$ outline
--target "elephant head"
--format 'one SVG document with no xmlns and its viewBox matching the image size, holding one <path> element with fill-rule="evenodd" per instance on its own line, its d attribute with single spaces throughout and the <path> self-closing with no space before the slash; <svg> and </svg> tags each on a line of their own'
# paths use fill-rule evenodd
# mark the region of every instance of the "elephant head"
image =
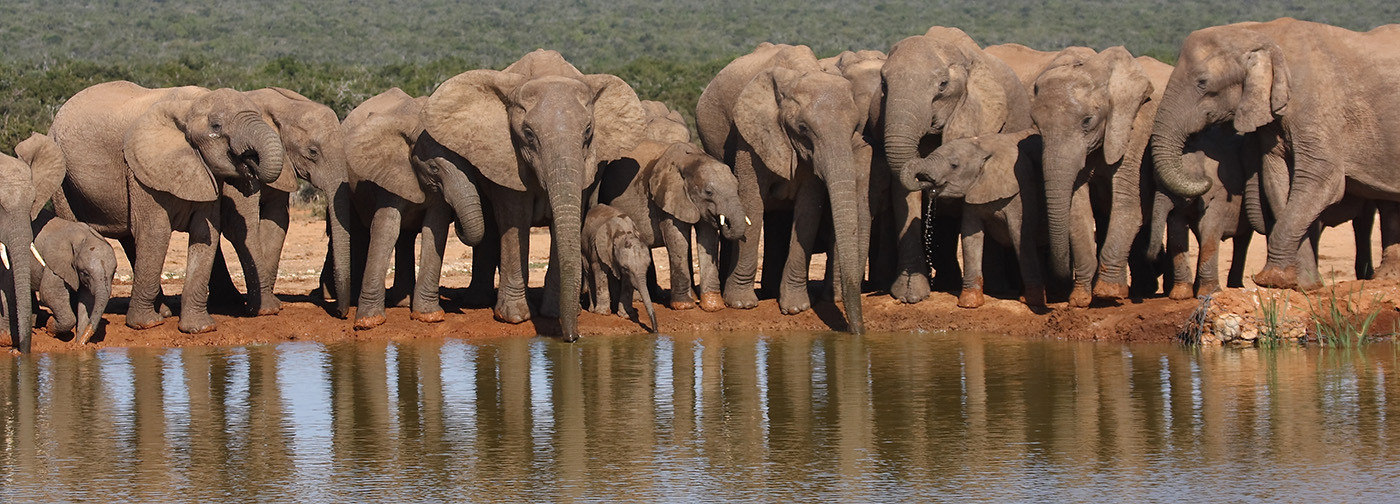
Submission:
<svg viewBox="0 0 1400 504">
<path fill-rule="evenodd" d="M 1017 177 L 1017 164 L 1031 162 L 1022 155 L 1021 141 L 1032 134 L 1032 129 L 1016 133 L 998 134 L 952 140 L 945 143 L 928 156 L 914 160 L 900 170 L 900 182 L 908 191 L 929 190 L 944 198 L 961 199 L 970 204 L 983 204 L 1014 196 L 1020 192 L 1020 184 Z"/>
<path fill-rule="evenodd" d="M 350 238 L 347 226 L 351 213 L 350 194 L 347 179 L 349 171 L 345 130 L 333 110 L 290 90 L 279 88 L 266 88 L 245 93 L 264 112 L 264 120 L 275 127 L 283 147 L 285 158 L 293 169 L 284 171 L 268 186 L 284 192 L 294 192 L 298 189 L 297 178 L 305 179 L 326 194 L 326 213 L 330 238 L 330 250 L 337 292 L 350 292 Z M 338 315 L 348 314 L 350 300 L 348 295 L 341 295 L 336 298 Z"/>
<path fill-rule="evenodd" d="M 540 50 L 530 53 L 503 71 L 471 70 L 445 81 L 429 98 L 424 116 L 426 131 L 445 147 L 465 158 L 485 179 L 506 189 L 544 195 L 548 200 L 560 282 L 558 311 L 564 339 L 571 341 L 578 337 L 577 321 L 581 268 L 579 248 L 583 191 L 595 180 L 599 162 L 616 159 L 643 139 L 645 113 L 634 91 L 619 77 L 603 74 L 583 75 L 556 52 Z"/>
<path fill-rule="evenodd" d="M 608 254 L 620 270 L 614 272 L 622 282 L 622 288 L 635 290 L 640 293 L 641 299 L 649 319 L 652 332 L 657 332 L 657 320 L 646 280 L 648 271 L 652 264 L 651 248 L 642 243 L 631 220 L 626 217 L 620 217 L 624 224 L 613 229 L 609 240 L 608 249 L 600 252 Z M 630 299 L 629 295 L 621 299 Z M 624 306 L 625 311 L 631 307 Z"/>
<path fill-rule="evenodd" d="M 190 201 L 215 201 L 218 196 L 218 181 L 223 180 L 250 187 L 254 178 L 263 183 L 272 183 L 281 175 L 284 159 L 284 150 L 276 131 L 263 119 L 262 110 L 242 93 L 229 89 L 192 93 L 178 93 L 149 107 L 136 121 L 125 136 L 123 153 L 137 180 L 147 187 Z"/>
<path fill-rule="evenodd" d="M 646 112 L 646 124 L 645 129 L 646 139 L 667 144 L 674 142 L 691 142 L 691 133 L 685 120 L 678 111 L 669 109 L 664 103 L 650 100 L 645 100 L 641 102 Z"/>
<path fill-rule="evenodd" d="M 1057 275 L 1070 277 L 1070 249 L 1071 197 L 1077 185 L 1084 183 L 1086 163 L 1092 152 L 1101 151 L 1103 164 L 1112 165 L 1125 161 L 1125 156 L 1141 156 L 1147 134 L 1145 121 L 1139 121 L 1139 114 L 1155 90 L 1140 64 L 1123 47 L 1113 47 L 1096 54 L 1082 48 L 1066 49 L 1035 80 L 1032 118 L 1045 140 L 1043 166 L 1050 237 L 1051 263 Z M 1134 150 L 1129 148 L 1134 139 L 1139 139 Z"/>
<path fill-rule="evenodd" d="M 0 307 L 8 324 L 0 328 L 0 332 L 10 335 L 14 348 L 21 352 L 29 352 L 33 324 L 32 291 L 33 280 L 29 257 L 33 234 L 30 223 L 30 212 L 34 197 L 30 167 L 20 160 L 0 154 L 0 259 L 4 263 L 0 273 L 0 281 L 3 285 L 4 306 Z"/>
<path fill-rule="evenodd" d="M 820 60 L 824 71 L 831 74 L 842 76 L 851 82 L 853 96 L 857 109 L 867 111 L 858 128 L 866 135 L 867 141 L 876 145 L 883 136 L 883 125 L 882 118 L 884 99 L 884 82 L 881 72 L 887 58 L 883 52 L 871 50 L 846 51 L 836 56 Z"/>
<path fill-rule="evenodd" d="M 1012 72 L 1004 63 L 984 55 L 978 45 L 962 31 L 955 28 L 933 27 L 924 35 L 907 38 L 893 45 L 881 70 L 885 85 L 884 142 L 891 167 L 901 167 L 918 155 L 926 136 L 939 135 L 942 141 L 1001 131 L 1004 126 L 1020 130 L 1021 124 L 1008 124 L 1012 108 L 1025 99 L 1023 89 Z"/>
<path fill-rule="evenodd" d="M 414 144 L 411 156 L 411 165 L 421 187 L 432 193 L 439 194 L 455 215 L 455 229 L 460 240 L 467 245 L 476 246 L 482 242 L 485 232 L 484 214 L 477 187 L 468 174 L 467 161 L 454 152 L 444 147 L 425 130 Z"/>
<path fill-rule="evenodd" d="M 860 300 L 860 287 L 864 274 L 865 251 L 859 249 L 864 240 L 858 235 L 868 233 L 869 225 L 861 217 L 868 209 L 865 193 L 859 189 L 862 178 L 868 177 L 872 149 L 857 129 L 867 115 L 867 111 L 858 108 L 854 100 L 851 83 L 842 77 L 831 75 L 813 65 L 810 70 L 799 70 L 778 66 L 760 72 L 745 85 L 733 107 L 734 123 L 738 131 L 768 169 L 781 177 L 791 180 L 798 176 L 798 165 L 809 167 L 812 173 L 827 189 L 836 237 L 837 268 L 842 282 L 842 294 L 850 331 L 858 333 L 863 331 Z"/>
<path fill-rule="evenodd" d="M 649 172 L 647 186 L 651 198 L 662 210 L 683 222 L 693 224 L 703 221 L 717 229 L 725 239 L 738 240 L 745 235 L 749 221 L 738 195 L 738 182 L 729 167 L 711 157 L 692 144 L 677 142 L 666 147 Z"/>
<path fill-rule="evenodd" d="M 1213 124 L 1232 123 L 1237 133 L 1249 133 L 1274 121 L 1277 115 L 1282 114 L 1289 100 L 1289 71 L 1281 47 L 1268 36 L 1235 25 L 1206 28 L 1191 33 L 1183 43 L 1177 64 L 1170 77 L 1155 119 L 1152 136 L 1152 152 L 1158 180 L 1168 192 L 1185 197 L 1201 196 L 1212 186 L 1209 178 L 1183 169 L 1181 158 L 1187 138 Z"/>
</svg>

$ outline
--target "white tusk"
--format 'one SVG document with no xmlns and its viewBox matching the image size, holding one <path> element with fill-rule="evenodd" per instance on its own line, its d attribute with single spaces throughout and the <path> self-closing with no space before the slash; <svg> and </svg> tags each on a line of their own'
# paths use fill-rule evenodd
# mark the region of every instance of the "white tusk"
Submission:
<svg viewBox="0 0 1400 504">
<path fill-rule="evenodd" d="M 722 227 L 726 225 L 726 219 L 725 215 L 721 214 L 720 214 L 718 218 L 720 226 L 722 226 Z"/>
<path fill-rule="evenodd" d="M 10 269 L 10 263 L 8 255 L 7 248 L 3 243 L 0 243 L 0 262 L 3 262 L 3 264 L 6 269 Z"/>
<path fill-rule="evenodd" d="M 746 215 L 745 219 L 746 225 L 752 225 L 752 223 L 750 219 Z"/>
<path fill-rule="evenodd" d="M 39 252 L 33 244 L 32 242 L 29 247 L 31 251 L 34 256 L 38 261 L 43 268 L 47 268 L 46 263 Z"/>
</svg>

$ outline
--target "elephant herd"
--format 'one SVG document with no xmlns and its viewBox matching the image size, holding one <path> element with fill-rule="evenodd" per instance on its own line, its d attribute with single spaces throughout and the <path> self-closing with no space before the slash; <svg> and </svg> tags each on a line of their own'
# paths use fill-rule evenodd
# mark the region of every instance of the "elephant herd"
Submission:
<svg viewBox="0 0 1400 504">
<path fill-rule="evenodd" d="M 77 93 L 59 109 L 47 136 L 36 134 L 0 161 L 0 215 L 0 257 L 4 258 L 5 327 L 19 351 L 28 351 L 34 290 L 54 314 L 55 328 L 85 343 L 95 332 L 110 295 L 115 256 L 103 236 L 120 242 L 134 271 L 126 324 L 138 329 L 160 325 L 176 305 L 161 293 L 161 269 L 172 231 L 189 232 L 188 265 L 178 309 L 181 332 L 213 331 L 209 292 L 231 286 L 217 245 L 227 237 L 245 270 L 247 312 L 267 316 L 280 310 L 273 289 L 288 222 L 289 195 L 303 178 L 325 193 L 329 249 L 321 280 L 334 312 L 363 330 L 383 324 L 385 306 L 407 298 L 415 321 L 442 321 L 439 282 L 448 229 L 475 251 L 470 298 L 493 299 L 495 319 L 520 324 L 535 314 L 558 318 L 562 339 L 575 340 L 585 285 L 593 312 L 632 311 L 632 291 L 640 292 L 653 331 L 657 327 L 647 280 L 652 248 L 666 246 L 670 272 L 669 309 L 711 310 L 756 307 L 760 293 L 775 297 L 784 315 L 809 310 L 808 270 L 812 253 L 828 252 L 827 294 L 843 305 L 848 331 L 862 333 L 861 295 L 873 289 L 910 304 L 961 283 L 958 306 L 980 307 L 986 291 L 1020 290 L 1027 305 L 1059 298 L 1078 308 L 1099 300 L 1152 295 L 1166 273 L 1172 299 L 1206 295 L 1219 288 L 1216 252 L 1224 237 L 1246 242 L 1255 231 L 1268 237 L 1268 261 L 1254 279 L 1260 286 L 1309 289 L 1321 286 L 1315 248 L 1320 227 L 1352 221 L 1358 228 L 1358 277 L 1396 275 L 1400 264 L 1400 168 L 1400 29 L 1391 24 L 1363 33 L 1311 22 L 1283 19 L 1201 29 L 1185 38 L 1176 67 L 1122 49 L 1041 51 L 1014 44 L 981 47 L 961 30 L 937 26 L 881 51 L 851 51 L 819 60 L 807 46 L 763 44 L 722 68 L 700 95 L 695 114 L 697 148 L 682 116 L 659 103 L 641 101 L 626 82 L 613 75 L 583 74 L 554 51 L 535 50 L 503 70 L 472 70 L 450 78 L 425 98 L 392 89 L 367 100 L 340 120 L 333 110 L 286 89 L 145 88 L 125 81 L 99 84 Z M 526 297 L 530 227 L 547 225 L 552 233 L 543 300 L 533 310 Z M 1369 265 L 1369 229 L 1379 211 L 1384 250 L 1379 267 Z M 1201 245 L 1195 276 L 1186 262 L 1187 235 L 1194 230 Z M 1243 281 L 1243 246 L 1237 246 L 1228 283 Z"/>
</svg>

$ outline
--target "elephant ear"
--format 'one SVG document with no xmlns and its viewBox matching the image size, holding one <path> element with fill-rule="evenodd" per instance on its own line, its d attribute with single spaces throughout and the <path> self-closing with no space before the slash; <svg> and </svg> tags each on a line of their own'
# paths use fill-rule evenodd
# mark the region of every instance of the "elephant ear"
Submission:
<svg viewBox="0 0 1400 504">
<path fill-rule="evenodd" d="M 1260 48 L 1246 53 L 1243 57 L 1243 65 L 1246 71 L 1242 94 L 1234 119 L 1235 129 L 1241 133 L 1251 132 L 1274 120 L 1274 114 L 1282 112 L 1289 100 L 1289 74 L 1280 48 L 1274 43 L 1270 41 Z"/>
<path fill-rule="evenodd" d="M 6 212 L 17 213 L 27 210 L 33 197 L 30 169 L 21 160 L 0 154 L 0 205 Z"/>
<path fill-rule="evenodd" d="M 64 159 L 61 149 L 47 136 L 34 132 L 30 137 L 23 141 L 15 147 L 16 155 L 30 167 L 34 192 L 33 203 L 30 210 L 31 217 L 35 216 L 38 212 L 58 191 L 66 174 Z"/>
<path fill-rule="evenodd" d="M 645 139 L 646 112 L 633 89 L 623 80 L 617 76 L 606 74 L 582 75 L 581 80 L 590 86 L 595 92 L 594 107 L 594 137 L 593 146 L 597 161 L 609 161 L 619 159 Z"/>
<path fill-rule="evenodd" d="M 217 200 L 219 193 L 217 182 L 197 150 L 190 144 L 177 119 L 191 106 L 191 100 L 172 100 L 154 103 L 134 123 L 126 133 L 123 150 L 127 163 L 140 183 L 150 188 L 171 194 L 183 200 L 199 202 L 211 202 Z"/>
<path fill-rule="evenodd" d="M 954 65 L 949 68 L 951 72 L 962 72 L 966 74 L 966 97 L 953 113 L 944 129 L 943 136 L 944 141 L 960 138 L 966 138 L 1000 131 L 1005 122 L 1008 111 L 1008 95 L 986 60 L 978 59 L 972 62 L 969 67 Z"/>
<path fill-rule="evenodd" d="M 781 98 L 781 86 L 798 78 L 795 71 L 783 68 L 772 68 L 758 74 L 745 85 L 736 102 L 732 114 L 735 125 L 741 135 L 768 169 L 786 179 L 792 178 L 796 168 L 796 156 L 788 136 L 779 120 L 779 102 Z"/>
<path fill-rule="evenodd" d="M 519 74 L 489 70 L 472 70 L 458 75 L 441 84 L 429 98 L 424 114 L 424 125 L 429 133 L 447 148 L 463 156 L 487 178 L 498 185 L 517 191 L 526 191 L 525 181 L 530 179 L 517 154 L 510 130 L 505 97 L 527 79 Z"/>
<path fill-rule="evenodd" d="M 700 220 L 700 210 L 691 199 L 686 189 L 686 183 L 681 173 L 682 165 L 694 157 L 695 153 L 692 146 L 687 143 L 674 143 L 657 159 L 651 169 L 648 185 L 652 200 L 666 213 L 685 223 L 694 224 Z"/>
<path fill-rule="evenodd" d="M 1102 150 L 1105 162 L 1111 165 L 1120 162 L 1125 154 L 1133 134 L 1133 127 L 1142 106 L 1152 95 L 1154 88 L 1142 67 L 1128 51 L 1120 45 L 1105 50 L 1099 54 L 1095 64 L 1104 66 L 1108 72 L 1108 94 L 1110 110 L 1106 123 Z"/>
<path fill-rule="evenodd" d="M 967 191 L 964 201 L 969 204 L 983 204 L 1014 196 L 1019 193 L 1020 187 L 1017 177 L 1017 164 L 1023 162 L 1018 147 L 1018 139 L 1013 135 L 1002 134 L 998 135 L 988 135 L 974 140 L 985 154 L 980 175 Z"/>
<path fill-rule="evenodd" d="M 420 203 L 425 202 L 425 194 L 412 170 L 411 153 L 414 144 L 425 136 L 417 106 L 404 107 L 404 113 L 382 113 L 372 114 L 348 132 L 347 139 L 351 171 L 356 179 L 371 182 L 409 202 Z"/>
</svg>

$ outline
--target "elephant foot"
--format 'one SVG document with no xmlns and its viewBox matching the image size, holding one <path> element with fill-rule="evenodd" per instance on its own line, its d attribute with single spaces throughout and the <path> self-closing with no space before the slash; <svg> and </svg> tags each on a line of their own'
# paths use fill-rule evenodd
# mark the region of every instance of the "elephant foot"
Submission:
<svg viewBox="0 0 1400 504">
<path fill-rule="evenodd" d="M 530 319 L 531 315 L 527 304 L 523 298 L 516 301 L 501 300 L 493 309 L 493 316 L 496 320 L 508 323 L 515 324 L 522 323 Z"/>
<path fill-rule="evenodd" d="M 727 287 L 723 296 L 725 303 L 728 307 L 740 309 L 751 309 L 757 306 L 758 300 L 756 292 L 749 286 L 748 288 L 738 287 Z"/>
<path fill-rule="evenodd" d="M 1045 300 L 1046 296 L 1044 287 L 1027 287 L 1022 297 L 1022 301 L 1025 305 L 1033 307 L 1044 307 L 1046 303 Z"/>
<path fill-rule="evenodd" d="M 1284 289 L 1296 289 L 1298 286 L 1298 278 L 1296 267 L 1292 266 L 1281 268 L 1271 265 L 1266 265 L 1265 268 L 1255 275 L 1253 279 L 1256 284 L 1262 287 Z"/>
<path fill-rule="evenodd" d="M 701 299 L 699 305 L 702 310 L 708 312 L 715 312 L 724 309 L 726 304 L 722 295 L 718 292 L 705 292 L 701 294 Z"/>
<path fill-rule="evenodd" d="M 810 300 L 804 287 L 791 294 L 780 296 L 779 303 L 781 312 L 786 315 L 792 315 L 800 313 L 810 309 Z"/>
<path fill-rule="evenodd" d="M 1392 280 L 1400 278 L 1400 265 L 1397 265 L 1395 261 L 1388 262 L 1383 260 L 1379 266 L 1375 268 L 1371 279 L 1387 279 Z"/>
<path fill-rule="evenodd" d="M 250 313 L 256 316 L 268 316 L 280 313 L 281 307 L 281 302 L 274 296 L 267 296 L 260 301 L 257 305 L 249 305 Z"/>
<path fill-rule="evenodd" d="M 1193 288 L 1191 284 L 1177 283 L 1173 285 L 1168 294 L 1168 298 L 1175 300 L 1184 300 L 1193 298 L 1192 291 Z"/>
<path fill-rule="evenodd" d="M 1093 294 L 1095 298 L 1106 299 L 1123 299 L 1129 297 L 1129 286 L 1125 283 L 1100 281 L 1095 286 L 1093 290 Z"/>
<path fill-rule="evenodd" d="M 984 292 L 980 289 L 963 289 L 960 294 L 957 305 L 962 308 L 977 308 L 981 306 L 985 303 Z"/>
<path fill-rule="evenodd" d="M 439 309 L 440 310 L 422 313 L 414 311 L 410 311 L 410 318 L 413 320 L 424 323 L 442 323 L 445 319 L 444 311 Z"/>
<path fill-rule="evenodd" d="M 216 324 L 213 318 L 206 313 L 203 314 L 181 315 L 178 327 L 181 332 L 188 334 L 199 334 L 214 331 L 216 328 Z"/>
<path fill-rule="evenodd" d="M 930 286 L 928 277 L 920 273 L 910 272 L 902 272 L 896 279 L 890 289 L 891 295 L 900 301 L 907 304 L 912 304 L 920 302 L 927 298 L 930 292 Z"/>
<path fill-rule="evenodd" d="M 153 312 L 136 313 L 128 312 L 126 319 L 126 325 L 132 329 L 141 330 L 152 328 L 160 325 L 164 323 L 165 317 Z"/>
<path fill-rule="evenodd" d="M 671 310 L 680 311 L 693 309 L 696 307 L 696 303 L 691 300 L 685 300 L 683 301 L 672 301 L 668 304 Z"/>
<path fill-rule="evenodd" d="M 353 326 L 355 330 L 365 330 L 374 328 L 384 324 L 386 321 L 386 317 L 382 314 L 381 314 L 364 317 L 357 317 Z"/>
<path fill-rule="evenodd" d="M 1220 289 L 1218 282 L 1212 282 L 1201 285 L 1197 290 L 1196 288 L 1195 297 L 1204 297 L 1209 296 L 1219 291 Z"/>
<path fill-rule="evenodd" d="M 1088 286 L 1076 285 L 1072 291 L 1069 298 L 1068 303 L 1070 307 L 1079 308 L 1088 307 L 1093 299 L 1089 292 Z"/>
<path fill-rule="evenodd" d="M 589 312 L 601 315 L 611 315 L 612 313 L 609 307 L 604 306 L 596 304 L 589 307 Z"/>
</svg>

